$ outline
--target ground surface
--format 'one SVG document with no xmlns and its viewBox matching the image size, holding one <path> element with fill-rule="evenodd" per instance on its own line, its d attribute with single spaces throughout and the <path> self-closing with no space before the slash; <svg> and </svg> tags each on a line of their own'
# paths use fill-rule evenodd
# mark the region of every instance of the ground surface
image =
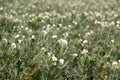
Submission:
<svg viewBox="0 0 120 80">
<path fill-rule="evenodd" d="M 120 0 L 0 0 L 0 80 L 120 80 Z"/>
</svg>

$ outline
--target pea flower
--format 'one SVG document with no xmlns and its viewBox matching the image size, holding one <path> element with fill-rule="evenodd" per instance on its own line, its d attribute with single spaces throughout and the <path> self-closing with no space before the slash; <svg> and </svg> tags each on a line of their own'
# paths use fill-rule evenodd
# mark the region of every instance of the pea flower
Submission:
<svg viewBox="0 0 120 80">
<path fill-rule="evenodd" d="M 64 59 L 60 59 L 59 62 L 62 66 L 64 63 Z"/>
<path fill-rule="evenodd" d="M 5 38 L 3 38 L 3 42 L 4 40 L 7 44 L 7 39 Z"/>
<path fill-rule="evenodd" d="M 54 62 L 53 65 L 56 66 L 57 64 L 58 63 Z"/>
<path fill-rule="evenodd" d="M 57 58 L 57 56 L 56 58 L 53 54 L 52 59 L 55 63 L 58 59 Z"/>
<path fill-rule="evenodd" d="M 88 43 L 88 41 L 86 40 L 84 40 L 83 43 L 84 44 Z"/>
<path fill-rule="evenodd" d="M 84 50 L 80 53 L 83 54 L 87 54 L 88 52 L 88 50 L 86 49 L 82 49 Z"/>
<path fill-rule="evenodd" d="M 76 57 L 79 55 L 76 53 L 75 53 L 71 56 Z"/>
<path fill-rule="evenodd" d="M 114 43 L 116 41 L 112 40 L 111 39 L 111 43 Z"/>
<path fill-rule="evenodd" d="M 11 46 L 12 48 L 16 48 L 16 44 L 14 43 L 12 43 Z"/>
<path fill-rule="evenodd" d="M 52 37 L 53 39 L 57 38 L 57 35 L 53 35 Z"/>
<path fill-rule="evenodd" d="M 112 66 L 116 68 L 118 68 L 118 64 L 115 60 L 113 63 L 112 61 Z"/>
<path fill-rule="evenodd" d="M 20 35 L 16 35 L 15 38 L 19 38 Z"/>
<path fill-rule="evenodd" d="M 61 38 L 61 39 L 58 40 L 58 43 L 62 45 L 67 45 L 68 44 L 67 40 Z"/>
<path fill-rule="evenodd" d="M 19 38 L 18 43 L 21 43 L 23 41 L 20 39 Z"/>
<path fill-rule="evenodd" d="M 32 34 L 31 39 L 34 39 L 35 37 L 35 35 L 33 35 Z"/>
</svg>

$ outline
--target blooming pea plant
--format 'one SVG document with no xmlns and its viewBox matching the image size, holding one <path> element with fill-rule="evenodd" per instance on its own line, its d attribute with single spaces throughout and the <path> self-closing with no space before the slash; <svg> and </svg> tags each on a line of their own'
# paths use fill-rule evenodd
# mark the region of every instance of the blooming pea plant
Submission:
<svg viewBox="0 0 120 80">
<path fill-rule="evenodd" d="M 120 80 L 120 0 L 0 0 L 0 80 Z"/>
</svg>

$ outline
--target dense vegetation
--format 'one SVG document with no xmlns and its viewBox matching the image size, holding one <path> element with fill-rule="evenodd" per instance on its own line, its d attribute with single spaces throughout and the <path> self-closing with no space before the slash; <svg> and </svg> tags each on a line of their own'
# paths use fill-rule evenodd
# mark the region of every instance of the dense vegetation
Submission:
<svg viewBox="0 0 120 80">
<path fill-rule="evenodd" d="M 120 80 L 120 0 L 0 0 L 0 80 Z"/>
</svg>

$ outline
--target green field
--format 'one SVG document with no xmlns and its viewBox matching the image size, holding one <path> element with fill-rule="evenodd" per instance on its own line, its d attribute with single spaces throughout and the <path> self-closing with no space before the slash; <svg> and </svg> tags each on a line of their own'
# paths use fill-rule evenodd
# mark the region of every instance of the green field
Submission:
<svg viewBox="0 0 120 80">
<path fill-rule="evenodd" d="M 0 0 L 0 80 L 120 80 L 120 0 Z"/>
</svg>

